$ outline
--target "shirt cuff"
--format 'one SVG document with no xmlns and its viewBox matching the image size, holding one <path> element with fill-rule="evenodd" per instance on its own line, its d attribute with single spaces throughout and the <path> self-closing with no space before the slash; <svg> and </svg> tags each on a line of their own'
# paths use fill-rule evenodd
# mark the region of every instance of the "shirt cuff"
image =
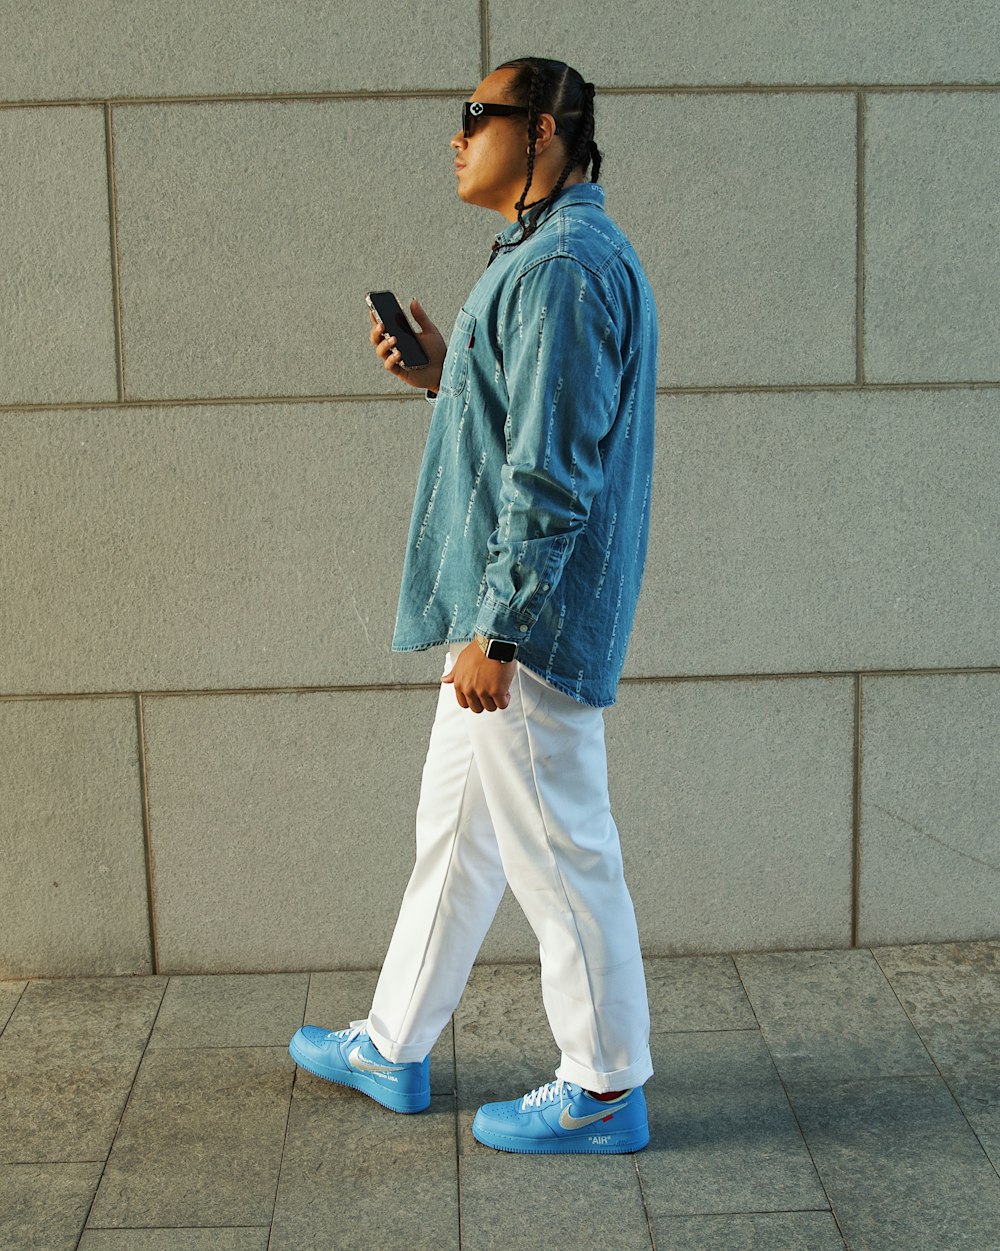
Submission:
<svg viewBox="0 0 1000 1251">
<path fill-rule="evenodd" d="M 526 642 L 534 622 L 535 618 L 518 612 L 486 596 L 480 608 L 475 623 L 475 631 L 487 638 L 519 644 Z"/>
</svg>

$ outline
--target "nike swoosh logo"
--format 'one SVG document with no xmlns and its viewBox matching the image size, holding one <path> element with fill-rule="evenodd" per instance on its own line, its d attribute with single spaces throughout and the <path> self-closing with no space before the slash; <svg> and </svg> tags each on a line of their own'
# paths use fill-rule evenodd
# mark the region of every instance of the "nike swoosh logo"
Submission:
<svg viewBox="0 0 1000 1251">
<path fill-rule="evenodd" d="M 361 1071 L 376 1073 L 394 1073 L 402 1071 L 404 1065 L 381 1065 L 366 1059 L 360 1054 L 360 1044 L 349 1054 L 348 1059 L 352 1067 Z"/>
<path fill-rule="evenodd" d="M 573 1116 L 568 1108 L 563 1109 L 559 1119 L 560 1126 L 567 1130 L 579 1129 L 595 1122 L 609 1119 L 621 1106 L 612 1104 L 610 1112 L 605 1110 L 594 1114 L 578 1118 Z"/>
</svg>

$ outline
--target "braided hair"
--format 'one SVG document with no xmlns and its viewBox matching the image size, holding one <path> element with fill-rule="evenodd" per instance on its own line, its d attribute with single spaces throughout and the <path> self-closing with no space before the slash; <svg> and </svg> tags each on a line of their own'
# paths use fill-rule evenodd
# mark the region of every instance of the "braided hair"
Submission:
<svg viewBox="0 0 1000 1251">
<path fill-rule="evenodd" d="M 585 174 L 591 165 L 590 181 L 598 182 L 602 158 L 594 139 L 594 84 L 586 82 L 576 70 L 560 61 L 534 57 L 509 60 L 496 68 L 516 70 L 505 91 L 510 102 L 528 108 L 527 129 L 529 142 L 526 184 L 516 205 L 521 233 L 515 240 L 494 246 L 492 260 L 500 249 L 518 246 L 537 229 L 545 206 L 551 204 L 558 195 L 570 174 L 578 168 Z M 568 152 L 567 161 L 551 191 L 541 200 L 527 204 L 527 195 L 533 179 L 538 119 L 543 112 L 554 117 Z M 525 221 L 523 214 L 529 208 L 539 208 L 530 223 Z"/>
</svg>

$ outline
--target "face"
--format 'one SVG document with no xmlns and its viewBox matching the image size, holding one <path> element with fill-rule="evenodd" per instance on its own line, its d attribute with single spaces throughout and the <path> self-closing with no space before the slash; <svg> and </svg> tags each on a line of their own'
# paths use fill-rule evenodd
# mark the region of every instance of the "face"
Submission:
<svg viewBox="0 0 1000 1251">
<path fill-rule="evenodd" d="M 524 113 L 508 117 L 481 116 L 474 122 L 472 135 L 466 140 L 460 128 L 450 142 L 455 154 L 458 196 L 465 202 L 495 209 L 512 221 L 518 217 L 513 207 L 523 191 L 527 173 L 527 119 Z M 486 77 L 468 99 L 488 103 L 511 103 L 505 89 L 516 73 L 514 69 L 500 69 Z"/>
</svg>

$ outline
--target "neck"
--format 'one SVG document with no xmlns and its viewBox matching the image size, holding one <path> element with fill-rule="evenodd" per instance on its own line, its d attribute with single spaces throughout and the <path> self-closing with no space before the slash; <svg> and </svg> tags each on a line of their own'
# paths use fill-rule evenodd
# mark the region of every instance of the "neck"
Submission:
<svg viewBox="0 0 1000 1251">
<path fill-rule="evenodd" d="M 534 177 L 528 193 L 532 198 L 525 211 L 542 201 L 550 194 L 558 180 L 558 173 L 551 173 L 540 177 Z M 523 190 L 523 183 L 522 190 L 504 207 L 500 209 L 503 216 L 512 223 L 518 220 L 518 212 L 515 206 Z M 578 168 L 570 174 L 563 184 L 562 189 L 583 183 L 587 180 Z"/>
</svg>

